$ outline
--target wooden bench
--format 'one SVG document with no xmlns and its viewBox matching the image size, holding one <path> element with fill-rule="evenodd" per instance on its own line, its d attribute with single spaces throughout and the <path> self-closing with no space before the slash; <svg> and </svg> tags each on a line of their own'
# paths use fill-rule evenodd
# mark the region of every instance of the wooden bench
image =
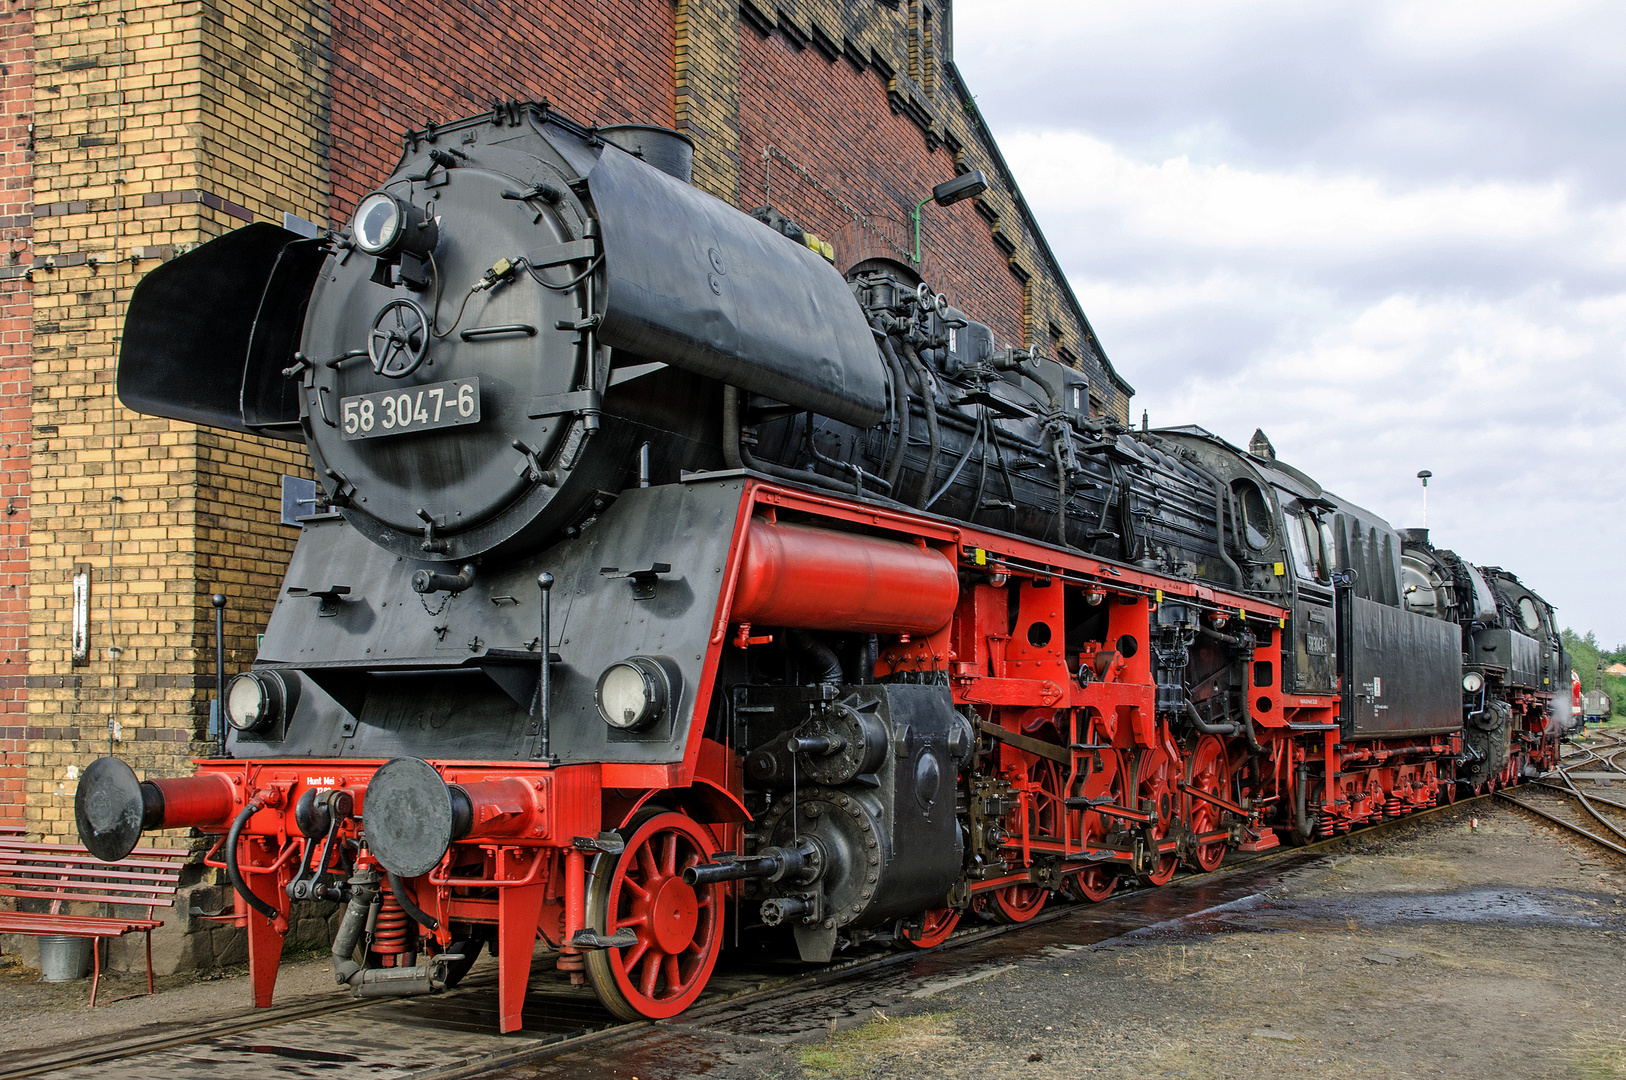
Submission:
<svg viewBox="0 0 1626 1080">
<path fill-rule="evenodd" d="M 173 907 L 182 865 L 192 853 L 183 849 L 138 849 L 119 863 L 104 863 L 78 845 L 30 843 L 9 837 L 0 837 L 0 895 L 23 901 L 48 901 L 49 907 L 45 912 L 0 911 L 0 933 L 91 938 L 95 969 L 90 1006 L 95 1007 L 101 971 L 101 941 L 141 931 L 146 935 L 147 993 L 153 993 L 151 931 L 164 923 L 152 917 L 154 907 Z M 144 917 L 76 915 L 63 909 L 74 902 L 145 908 Z"/>
<path fill-rule="evenodd" d="M 0 839 L 21 838 L 26 835 L 26 827 L 22 822 L 8 821 L 0 821 Z"/>
</svg>

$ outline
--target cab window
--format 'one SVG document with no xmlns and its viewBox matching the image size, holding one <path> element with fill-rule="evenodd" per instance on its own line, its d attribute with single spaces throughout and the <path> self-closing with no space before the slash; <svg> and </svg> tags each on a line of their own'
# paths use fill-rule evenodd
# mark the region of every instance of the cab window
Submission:
<svg viewBox="0 0 1626 1080">
<path fill-rule="evenodd" d="M 1295 569 L 1299 577 L 1304 580 L 1325 583 L 1329 581 L 1328 565 L 1319 524 L 1303 514 L 1291 513 L 1284 518 L 1289 549 Z"/>
<path fill-rule="evenodd" d="M 1257 484 L 1245 478 L 1240 478 L 1232 482 L 1232 491 L 1235 496 L 1243 527 L 1243 535 L 1249 547 L 1255 550 L 1265 550 L 1275 537 L 1268 500 Z"/>
<path fill-rule="evenodd" d="M 1519 608 L 1522 620 L 1526 629 L 1532 631 L 1538 631 L 1542 628 L 1539 613 L 1532 599 L 1528 596 L 1520 599 Z"/>
</svg>

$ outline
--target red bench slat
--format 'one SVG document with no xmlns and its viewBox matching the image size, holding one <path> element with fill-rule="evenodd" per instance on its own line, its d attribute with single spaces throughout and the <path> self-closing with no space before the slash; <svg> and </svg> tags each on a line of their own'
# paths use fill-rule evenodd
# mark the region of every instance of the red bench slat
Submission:
<svg viewBox="0 0 1626 1080">
<path fill-rule="evenodd" d="M 41 864 L 32 860 L 9 861 L 0 856 L 0 879 L 14 877 L 49 877 L 56 880 L 80 882 L 105 882 L 111 887 L 118 887 L 123 883 L 134 885 L 179 881 L 180 867 L 165 868 L 160 872 L 119 871 L 115 869 L 97 870 L 86 868 L 62 868 Z"/>
<path fill-rule="evenodd" d="M 68 885 L 53 886 L 49 883 L 37 883 L 34 888 L 21 888 L 0 884 L 0 895 L 28 899 L 52 899 L 144 905 L 149 906 L 173 906 L 175 888 L 155 888 L 134 892 L 111 892 L 103 890 L 92 892 L 78 892 Z M 0 876 L 0 882 L 5 882 L 5 878 Z"/>
<path fill-rule="evenodd" d="M 9 852 L 24 852 L 51 855 L 65 859 L 87 860 L 94 862 L 101 861 L 80 845 L 51 844 L 20 840 L 12 837 L 0 837 L 0 849 Z M 166 862 L 178 859 L 183 860 L 192 853 L 186 849 L 168 849 L 136 848 L 127 859 L 138 861 L 145 859 L 155 862 Z"/>
<path fill-rule="evenodd" d="M 89 936 L 121 936 L 127 933 L 157 928 L 163 925 L 162 920 L 123 919 L 111 917 L 49 915 L 45 913 L 0 912 L 0 929 L 8 933 L 42 935 Z"/>
</svg>

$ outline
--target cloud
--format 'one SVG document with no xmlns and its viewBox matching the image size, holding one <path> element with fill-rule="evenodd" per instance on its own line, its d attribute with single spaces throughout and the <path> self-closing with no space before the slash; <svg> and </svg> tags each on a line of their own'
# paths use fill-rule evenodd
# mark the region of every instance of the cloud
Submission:
<svg viewBox="0 0 1626 1080">
<path fill-rule="evenodd" d="M 1140 5 L 959 0 L 954 9 L 957 60 L 1106 349 L 1156 424 L 1198 423 L 1240 444 L 1261 425 L 1285 459 L 1400 526 L 1421 523 L 1420 468 L 1433 470 L 1428 511 L 1435 538 L 1480 563 L 1508 566 L 1560 607 L 1560 620 L 1612 643 L 1626 640 L 1617 538 L 1626 530 L 1626 486 L 1609 481 L 1626 457 L 1626 156 L 1618 117 L 1626 114 L 1626 70 L 1612 54 L 1626 27 L 1626 8 L 1574 0 L 1545 4 L 1386 0 L 1308 5 L 1262 0 Z"/>
<path fill-rule="evenodd" d="M 1443 177 L 1484 170 L 1520 177 L 1545 177 L 1562 161 L 1586 190 L 1626 191 L 1626 147 L 1617 139 L 1598 140 L 1599 126 L 1616 118 L 1626 75 L 1617 46 L 1626 34 L 1626 7 L 1605 2 L 1504 3 L 1379 0 L 1328 0 L 1311 5 L 1285 0 L 1214 0 L 1128 4 L 1075 0 L 963 0 L 955 5 L 955 53 L 986 113 L 1003 136 L 1022 130 L 1066 130 L 1083 126 L 1138 154 L 1158 160 L 1183 153 L 1255 165 L 1281 166 L 1311 157 L 1328 165 L 1352 165 L 1385 178 Z"/>
</svg>

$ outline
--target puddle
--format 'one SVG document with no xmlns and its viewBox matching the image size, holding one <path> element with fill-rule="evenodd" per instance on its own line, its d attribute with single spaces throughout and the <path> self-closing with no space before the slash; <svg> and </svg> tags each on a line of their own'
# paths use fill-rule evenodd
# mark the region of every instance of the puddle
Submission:
<svg viewBox="0 0 1626 1080">
<path fill-rule="evenodd" d="M 1309 901 L 1279 902 L 1282 908 L 1322 918 L 1353 916 L 1363 923 L 1441 922 L 1494 923 L 1512 926 L 1536 925 L 1591 929 L 1603 928 L 1610 924 L 1579 894 L 1563 890 L 1522 889 L 1501 887 L 1483 887 L 1449 893 L 1400 895 L 1364 895 L 1326 902 Z"/>
<path fill-rule="evenodd" d="M 1445 893 L 1396 895 L 1377 893 L 1356 894 L 1324 900 L 1288 900 L 1257 893 L 1186 915 L 1158 922 L 1097 942 L 1095 948 L 1112 948 L 1168 941 L 1194 941 L 1237 932 L 1277 932 L 1293 929 L 1305 922 L 1340 923 L 1352 918 L 1364 926 L 1430 922 L 1600 929 L 1613 926 L 1618 920 L 1604 917 L 1585 896 L 1567 891 L 1497 887 L 1481 887 Z"/>
<path fill-rule="evenodd" d="M 331 1063 L 346 1063 L 360 1061 L 361 1057 L 351 1054 L 330 1052 L 292 1047 L 269 1045 L 254 1045 L 250 1046 L 221 1046 L 220 1049 L 225 1050 L 272 1055 L 304 1061 Z"/>
</svg>

